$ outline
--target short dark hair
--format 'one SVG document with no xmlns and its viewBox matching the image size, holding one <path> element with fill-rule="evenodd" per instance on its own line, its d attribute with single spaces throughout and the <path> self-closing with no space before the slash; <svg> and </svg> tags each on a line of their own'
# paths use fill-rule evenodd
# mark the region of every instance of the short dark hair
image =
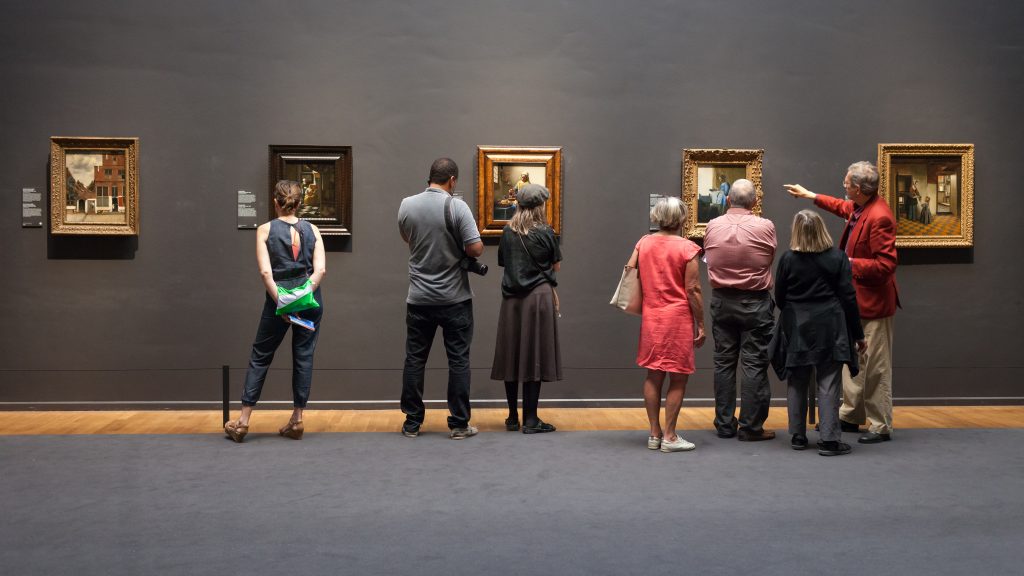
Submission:
<svg viewBox="0 0 1024 576">
<path fill-rule="evenodd" d="M 445 184 L 453 177 L 457 179 L 459 176 L 459 171 L 455 162 L 449 158 L 439 158 L 431 165 L 428 183 L 433 184 Z"/>
</svg>

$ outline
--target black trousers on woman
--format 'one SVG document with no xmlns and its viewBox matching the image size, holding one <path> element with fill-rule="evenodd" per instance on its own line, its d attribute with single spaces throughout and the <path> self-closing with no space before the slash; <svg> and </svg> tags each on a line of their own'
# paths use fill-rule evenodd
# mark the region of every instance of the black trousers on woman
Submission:
<svg viewBox="0 0 1024 576">
<path fill-rule="evenodd" d="M 250 358 L 242 399 L 243 406 L 255 406 L 260 397 L 267 373 L 277 350 L 290 328 L 293 334 L 292 339 L 293 371 L 292 376 L 293 406 L 299 408 L 304 408 L 307 404 L 311 386 L 313 367 L 313 361 L 323 310 L 319 288 L 314 294 L 316 301 L 321 303 L 321 307 L 300 312 L 296 315 L 313 322 L 318 330 L 312 331 L 290 324 L 276 314 L 276 305 L 270 297 L 266 298 Z"/>
</svg>

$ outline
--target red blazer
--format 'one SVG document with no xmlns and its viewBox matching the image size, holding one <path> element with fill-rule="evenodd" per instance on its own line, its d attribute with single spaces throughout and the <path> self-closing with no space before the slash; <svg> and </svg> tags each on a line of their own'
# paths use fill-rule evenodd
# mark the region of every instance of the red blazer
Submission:
<svg viewBox="0 0 1024 576">
<path fill-rule="evenodd" d="M 893 316 L 900 305 L 895 277 L 895 270 L 897 266 L 897 252 L 895 246 L 895 219 L 887 203 L 877 195 L 866 203 L 858 220 L 851 228 L 850 219 L 856 206 L 854 202 L 819 194 L 814 201 L 815 205 L 847 220 L 843 235 L 848 235 L 845 250 L 851 261 L 854 285 L 861 319 L 877 319 Z"/>
</svg>

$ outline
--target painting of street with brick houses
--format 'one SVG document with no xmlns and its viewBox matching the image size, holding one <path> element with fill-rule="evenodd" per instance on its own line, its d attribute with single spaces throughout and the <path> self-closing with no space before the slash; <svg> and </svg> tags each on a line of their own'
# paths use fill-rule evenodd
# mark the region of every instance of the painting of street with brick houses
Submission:
<svg viewBox="0 0 1024 576">
<path fill-rule="evenodd" d="M 126 156 L 124 150 L 68 150 L 65 155 L 66 223 L 96 223 L 123 224 L 127 223 L 126 172 Z"/>
</svg>

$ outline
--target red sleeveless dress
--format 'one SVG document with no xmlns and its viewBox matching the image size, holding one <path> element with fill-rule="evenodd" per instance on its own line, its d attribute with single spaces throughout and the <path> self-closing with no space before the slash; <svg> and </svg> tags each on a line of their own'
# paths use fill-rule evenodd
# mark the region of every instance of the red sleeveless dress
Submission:
<svg viewBox="0 0 1024 576">
<path fill-rule="evenodd" d="M 689 374 L 695 372 L 694 357 L 694 322 L 690 309 L 685 287 L 685 269 L 688 262 L 700 254 L 701 248 L 693 242 L 684 238 L 675 236 L 649 235 L 640 240 L 636 247 L 639 252 L 639 262 L 638 267 L 643 296 L 640 342 L 637 357 L 637 364 L 645 368 L 669 372 Z"/>
</svg>

